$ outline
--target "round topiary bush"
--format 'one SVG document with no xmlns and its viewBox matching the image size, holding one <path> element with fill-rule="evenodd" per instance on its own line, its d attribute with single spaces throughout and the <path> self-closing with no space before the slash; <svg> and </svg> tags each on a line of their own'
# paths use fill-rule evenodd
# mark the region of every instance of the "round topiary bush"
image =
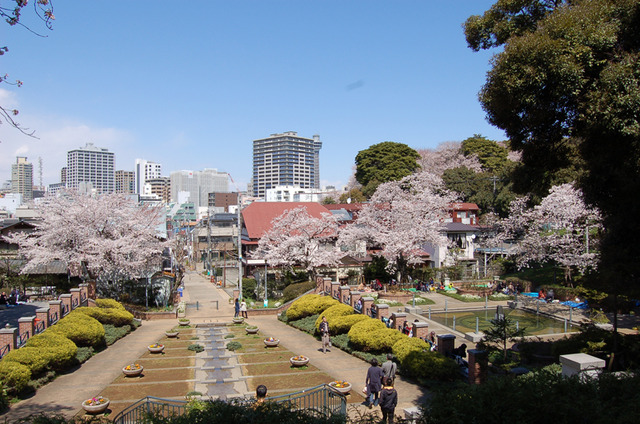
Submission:
<svg viewBox="0 0 640 424">
<path fill-rule="evenodd" d="M 76 356 L 78 349 L 74 342 L 59 333 L 48 331 L 34 336 L 27 341 L 24 347 L 30 347 L 39 348 L 48 358 L 48 363 L 47 368 L 57 370 L 61 370 L 65 369 L 72 364 Z"/>
<path fill-rule="evenodd" d="M 385 324 L 378 320 L 368 317 L 368 319 L 360 321 L 352 326 L 348 333 L 350 343 L 358 350 L 368 351 L 371 350 L 379 350 L 375 348 L 376 343 L 375 334 L 376 330 L 386 329 Z"/>
<path fill-rule="evenodd" d="M 322 313 L 325 310 L 332 306 L 340 303 L 339 301 L 330 297 L 313 294 L 309 294 L 302 297 L 297 300 L 287 309 L 286 313 L 288 321 L 294 321 L 305 317 Z"/>
<path fill-rule="evenodd" d="M 357 314 L 350 315 L 335 317 L 328 321 L 331 334 L 336 335 L 348 333 L 352 326 L 359 322 L 370 318 L 367 315 Z"/>
<path fill-rule="evenodd" d="M 22 392 L 27 386 L 31 378 L 31 372 L 28 366 L 25 365 L 18 362 L 8 361 L 6 359 L 7 354 L 0 363 L 0 382 L 6 387 L 9 392 L 14 394 Z"/>
<path fill-rule="evenodd" d="M 73 311 L 63 318 L 58 323 L 47 330 L 52 332 L 59 333 L 73 341 L 78 346 L 96 346 L 104 343 L 105 331 L 103 326 L 98 320 L 80 312 Z"/>
<path fill-rule="evenodd" d="M 318 331 L 320 323 L 322 322 L 322 316 L 326 316 L 331 332 L 331 322 L 338 317 L 351 315 L 355 313 L 354 309 L 351 306 L 339 303 L 328 308 L 319 315 L 315 323 L 316 332 Z"/>
<path fill-rule="evenodd" d="M 18 363 L 26 366 L 32 375 L 39 375 L 49 368 L 50 362 L 50 357 L 43 351 L 45 350 L 38 347 L 29 347 L 25 346 L 21 348 L 13 350 L 4 356 L 1 363 L 10 362 Z"/>
<path fill-rule="evenodd" d="M 97 319 L 101 324 L 109 324 L 118 327 L 131 324 L 133 320 L 134 315 L 124 309 L 116 308 L 90 307 L 81 307 L 74 310 L 76 311 Z"/>
<path fill-rule="evenodd" d="M 96 306 L 99 308 L 109 308 L 116 309 L 125 310 L 125 307 L 120 303 L 113 299 L 105 298 L 95 299 Z"/>
<path fill-rule="evenodd" d="M 403 375 L 419 378 L 426 378 L 447 381 L 453 380 L 457 374 L 458 366 L 453 360 L 442 355 L 436 352 L 431 352 L 427 343 L 420 339 L 404 337 L 395 343 L 392 350 L 397 359 L 400 364 L 400 368 Z"/>
</svg>

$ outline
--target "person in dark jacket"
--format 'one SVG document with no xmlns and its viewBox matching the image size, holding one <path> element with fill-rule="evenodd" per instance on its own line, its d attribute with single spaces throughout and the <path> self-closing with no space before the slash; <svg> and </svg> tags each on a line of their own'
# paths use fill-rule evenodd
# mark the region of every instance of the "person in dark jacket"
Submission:
<svg viewBox="0 0 640 424">
<path fill-rule="evenodd" d="M 380 395 L 380 406 L 383 416 L 382 423 L 394 424 L 394 416 L 395 408 L 397 405 L 397 392 L 393 386 L 393 380 L 389 378 L 385 378 L 384 383 Z"/>
<path fill-rule="evenodd" d="M 235 311 L 234 318 L 235 318 L 239 317 L 240 310 L 240 306 L 239 299 L 237 298 L 235 299 L 234 310 Z"/>
<path fill-rule="evenodd" d="M 370 409 L 373 406 L 378 406 L 379 401 L 378 397 L 382 386 L 381 382 L 382 382 L 383 373 L 382 369 L 378 366 L 378 362 L 376 358 L 371 359 L 371 365 L 367 372 L 366 380 L 367 392 L 369 394 L 368 399 L 367 405 Z"/>
</svg>

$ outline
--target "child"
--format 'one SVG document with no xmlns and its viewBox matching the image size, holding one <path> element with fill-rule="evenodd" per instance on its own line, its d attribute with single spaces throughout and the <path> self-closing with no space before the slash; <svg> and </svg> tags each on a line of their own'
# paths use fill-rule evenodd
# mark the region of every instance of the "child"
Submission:
<svg viewBox="0 0 640 424">
<path fill-rule="evenodd" d="M 380 405 L 383 417 L 382 420 L 383 423 L 393 424 L 394 420 L 394 412 L 397 405 L 397 392 L 393 386 L 393 380 L 389 378 L 383 378 L 383 387 L 380 394 Z"/>
</svg>

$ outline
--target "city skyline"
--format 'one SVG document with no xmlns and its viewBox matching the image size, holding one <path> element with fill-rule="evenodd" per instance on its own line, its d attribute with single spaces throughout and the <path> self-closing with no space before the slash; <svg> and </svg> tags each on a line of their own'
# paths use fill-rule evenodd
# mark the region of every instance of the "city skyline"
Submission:
<svg viewBox="0 0 640 424">
<path fill-rule="evenodd" d="M 25 83 L 20 88 L 3 85 L 0 89 L 0 105 L 21 110 L 16 120 L 40 137 L 32 140 L 4 123 L 0 126 L 0 178 L 9 180 L 11 165 L 19 155 L 42 160 L 44 185 L 58 182 L 68 151 L 91 142 L 116 154 L 115 170 L 133 171 L 136 157 L 162 164 L 165 177 L 174 171 L 213 168 L 229 173 L 240 188 L 244 190 L 252 175 L 252 141 L 269 134 L 293 131 L 305 136 L 320 134 L 324 143 L 320 156 L 320 185 L 344 186 L 351 175 L 356 153 L 382 141 L 397 141 L 416 149 L 433 148 L 444 141 L 460 141 L 479 133 L 495 140 L 504 140 L 504 133 L 488 124 L 477 98 L 489 66 L 490 52 L 473 53 L 466 45 L 461 25 L 470 15 L 483 13 L 494 1 L 464 0 L 450 4 L 410 1 L 400 3 L 370 0 L 311 2 L 284 0 L 192 4 L 179 12 L 167 5 L 141 1 L 127 6 L 126 14 L 118 7 L 104 8 L 100 3 L 56 3 L 53 31 L 47 31 L 26 8 L 21 21 L 47 38 L 39 37 L 20 27 L 4 26 L 4 41 L 10 50 L 4 55 L 2 72 Z"/>
</svg>

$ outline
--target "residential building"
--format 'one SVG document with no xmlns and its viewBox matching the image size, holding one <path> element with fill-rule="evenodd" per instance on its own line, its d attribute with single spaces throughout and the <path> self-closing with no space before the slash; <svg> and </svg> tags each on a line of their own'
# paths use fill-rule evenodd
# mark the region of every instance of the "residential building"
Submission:
<svg viewBox="0 0 640 424">
<path fill-rule="evenodd" d="M 97 147 L 92 143 L 87 143 L 85 147 L 69 151 L 67 157 L 66 187 L 83 191 L 91 191 L 95 190 L 99 194 L 115 192 L 115 154 L 107 149 Z"/>
<path fill-rule="evenodd" d="M 475 203 L 467 203 L 457 202 L 451 204 L 449 211 L 450 218 L 445 219 L 445 222 L 449 223 L 451 222 L 456 223 L 460 223 L 470 225 L 478 225 L 478 217 L 480 209 Z"/>
<path fill-rule="evenodd" d="M 299 186 L 281 186 L 279 185 L 266 190 L 265 202 L 320 202 L 324 196 L 324 192 L 319 189 L 311 188 L 303 188 Z"/>
<path fill-rule="evenodd" d="M 147 179 L 145 183 L 143 192 L 144 196 L 155 196 L 162 200 L 165 203 L 169 203 L 171 200 L 171 192 L 170 190 L 171 186 L 169 177 L 159 177 Z"/>
<path fill-rule="evenodd" d="M 265 198 L 267 189 L 277 186 L 298 186 L 304 189 L 311 188 L 320 188 L 319 162 L 319 152 L 322 146 L 319 135 L 314 135 L 312 139 L 300 137 L 293 130 L 280 134 L 273 134 L 266 138 L 253 141 L 253 176 L 252 180 L 253 196 Z"/>
<path fill-rule="evenodd" d="M 229 175 L 225 172 L 220 172 L 216 169 L 205 169 L 202 171 L 192 171 L 188 170 L 172 172 L 170 178 L 171 202 L 182 202 L 185 200 L 178 197 L 181 192 L 187 192 L 189 199 L 188 201 L 194 203 L 196 207 L 208 207 L 209 199 L 209 194 L 214 192 L 218 193 L 229 192 Z"/>
<path fill-rule="evenodd" d="M 145 184 L 148 180 L 160 178 L 162 173 L 162 168 L 161 164 L 143 159 L 136 159 L 135 162 L 134 174 L 135 182 L 134 181 L 135 189 L 135 193 L 140 194 L 144 194 Z"/>
<path fill-rule="evenodd" d="M 23 203 L 33 200 L 33 165 L 27 161 L 27 157 L 19 157 L 16 158 L 16 163 L 12 165 L 12 173 L 11 180 L 12 192 L 21 194 Z"/>
<path fill-rule="evenodd" d="M 134 179 L 134 172 L 130 171 L 120 170 L 115 171 L 115 192 L 122 194 L 135 194 Z"/>
<path fill-rule="evenodd" d="M 213 208 L 220 209 L 221 212 L 229 212 L 229 206 L 236 205 L 238 204 L 238 192 L 224 193 L 217 192 L 209 193 L 208 206 Z"/>
</svg>

